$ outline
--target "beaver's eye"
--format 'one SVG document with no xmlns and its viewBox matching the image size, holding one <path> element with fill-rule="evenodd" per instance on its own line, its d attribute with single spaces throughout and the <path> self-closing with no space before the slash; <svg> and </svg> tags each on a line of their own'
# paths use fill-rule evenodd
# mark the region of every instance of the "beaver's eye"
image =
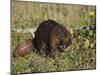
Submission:
<svg viewBox="0 0 100 75">
<path fill-rule="evenodd" d="M 63 40 L 65 36 L 66 35 L 62 32 L 59 33 L 59 38 Z"/>
</svg>

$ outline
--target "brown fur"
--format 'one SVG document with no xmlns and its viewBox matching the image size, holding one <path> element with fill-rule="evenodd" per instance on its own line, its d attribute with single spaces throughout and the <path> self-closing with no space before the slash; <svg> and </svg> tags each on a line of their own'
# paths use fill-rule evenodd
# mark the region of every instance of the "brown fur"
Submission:
<svg viewBox="0 0 100 75">
<path fill-rule="evenodd" d="M 71 43 L 71 36 L 69 32 L 66 28 L 52 20 L 49 20 L 42 22 L 39 26 L 35 33 L 34 43 L 35 47 L 40 54 L 44 56 L 48 56 L 52 57 L 58 54 L 58 52 L 63 52 L 65 48 L 67 48 Z"/>
</svg>

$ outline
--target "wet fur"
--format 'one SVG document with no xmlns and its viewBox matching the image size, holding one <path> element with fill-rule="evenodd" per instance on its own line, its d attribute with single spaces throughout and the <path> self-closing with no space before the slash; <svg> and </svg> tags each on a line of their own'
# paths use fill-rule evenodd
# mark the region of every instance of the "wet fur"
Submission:
<svg viewBox="0 0 100 75">
<path fill-rule="evenodd" d="M 33 40 L 34 46 L 39 53 L 43 56 L 47 56 L 52 57 L 56 56 L 57 54 L 63 52 L 65 48 L 66 49 L 71 43 L 71 36 L 68 30 L 64 27 L 56 22 L 52 20 L 46 20 L 48 21 L 44 21 L 41 23 L 40 24 L 35 33 L 35 38 Z"/>
</svg>

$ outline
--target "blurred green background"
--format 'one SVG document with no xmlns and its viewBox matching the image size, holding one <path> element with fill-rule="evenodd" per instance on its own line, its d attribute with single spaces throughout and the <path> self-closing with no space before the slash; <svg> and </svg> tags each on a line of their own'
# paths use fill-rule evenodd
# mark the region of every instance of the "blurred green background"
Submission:
<svg viewBox="0 0 100 75">
<path fill-rule="evenodd" d="M 31 54 L 24 57 L 20 57 L 16 58 L 12 56 L 11 57 L 11 62 L 12 68 L 11 66 L 12 72 L 13 74 L 26 73 L 45 72 L 64 71 L 76 70 L 91 69 L 95 69 L 96 67 L 96 31 L 94 30 L 74 30 L 80 28 L 81 26 L 85 26 L 96 25 L 96 7 L 94 6 L 81 5 L 63 4 L 44 3 L 28 2 L 23 2 L 12 0 L 12 16 L 11 14 L 12 22 L 11 27 L 14 28 L 18 29 L 20 28 L 24 29 L 29 28 L 36 28 L 41 22 L 45 20 L 52 19 L 56 21 L 64 26 L 69 29 L 69 30 L 72 35 L 72 39 L 73 43 L 68 47 L 64 53 L 62 53 L 61 57 L 56 57 L 55 59 L 51 58 L 45 58 L 40 56 L 36 53 L 31 53 Z M 31 33 L 25 33 L 17 32 L 12 30 L 11 35 L 12 39 L 11 44 L 12 42 L 11 49 L 11 54 L 13 55 L 15 51 L 16 46 L 27 39 L 31 39 L 33 38 Z"/>
</svg>

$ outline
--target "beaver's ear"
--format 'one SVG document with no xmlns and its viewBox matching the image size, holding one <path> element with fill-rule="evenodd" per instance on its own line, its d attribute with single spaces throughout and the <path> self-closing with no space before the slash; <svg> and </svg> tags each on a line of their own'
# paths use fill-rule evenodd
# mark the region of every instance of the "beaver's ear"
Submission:
<svg viewBox="0 0 100 75">
<path fill-rule="evenodd" d="M 57 33 L 59 33 L 63 31 L 61 29 L 57 29 Z"/>
</svg>

